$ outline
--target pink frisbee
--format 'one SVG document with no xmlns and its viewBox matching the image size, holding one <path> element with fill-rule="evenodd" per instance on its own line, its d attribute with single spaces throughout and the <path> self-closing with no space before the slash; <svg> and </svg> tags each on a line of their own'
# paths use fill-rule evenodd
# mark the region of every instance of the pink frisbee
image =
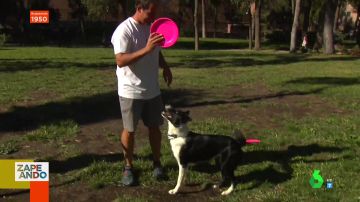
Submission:
<svg viewBox="0 0 360 202">
<path fill-rule="evenodd" d="M 165 40 L 164 41 L 161 45 L 161 47 L 166 48 L 168 48 L 174 45 L 176 42 L 179 36 L 179 30 L 177 24 L 172 20 L 168 18 L 159 18 L 153 22 L 150 28 L 150 32 L 152 33 L 155 32 L 163 35 Z"/>
<path fill-rule="evenodd" d="M 260 143 L 260 140 L 258 139 L 247 139 L 246 142 L 248 144 L 255 144 Z"/>
</svg>

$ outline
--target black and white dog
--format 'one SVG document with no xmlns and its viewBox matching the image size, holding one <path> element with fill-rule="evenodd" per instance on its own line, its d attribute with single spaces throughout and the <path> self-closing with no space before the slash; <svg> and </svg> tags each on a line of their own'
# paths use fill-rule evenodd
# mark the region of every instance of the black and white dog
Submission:
<svg viewBox="0 0 360 202">
<path fill-rule="evenodd" d="M 242 156 L 242 152 L 241 148 L 246 144 L 245 138 L 239 133 L 235 139 L 228 136 L 220 135 L 202 135 L 189 131 L 187 124 L 191 119 L 189 116 L 189 111 L 184 112 L 184 111 L 174 109 L 170 106 L 166 106 L 165 111 L 162 112 L 162 116 L 168 121 L 168 133 L 167 135 L 170 141 L 172 152 L 178 163 L 179 169 L 177 184 L 174 189 L 170 190 L 168 194 L 176 194 L 179 190 L 180 187 L 184 182 L 187 167 L 189 163 L 205 162 L 215 158 L 221 169 L 222 180 L 220 184 L 220 188 L 230 183 L 229 188 L 221 193 L 223 195 L 228 195 L 233 191 L 235 184 L 234 170 L 235 170 Z"/>
</svg>

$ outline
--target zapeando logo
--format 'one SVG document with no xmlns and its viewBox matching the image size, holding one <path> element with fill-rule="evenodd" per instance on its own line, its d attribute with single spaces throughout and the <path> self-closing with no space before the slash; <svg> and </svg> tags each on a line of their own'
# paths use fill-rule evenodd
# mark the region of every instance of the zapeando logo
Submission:
<svg viewBox="0 0 360 202">
<path fill-rule="evenodd" d="M 15 162 L 15 181 L 49 181 L 49 167 L 48 162 Z"/>
</svg>

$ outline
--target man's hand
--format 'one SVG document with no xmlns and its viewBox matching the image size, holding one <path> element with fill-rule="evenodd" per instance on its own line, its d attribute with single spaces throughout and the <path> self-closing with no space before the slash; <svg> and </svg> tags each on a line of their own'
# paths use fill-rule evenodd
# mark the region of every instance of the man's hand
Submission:
<svg viewBox="0 0 360 202">
<path fill-rule="evenodd" d="M 147 42 L 146 49 L 148 52 L 152 51 L 155 47 L 161 44 L 161 43 L 164 39 L 163 35 L 159 34 L 154 32 L 155 33 L 151 33 L 149 37 Z"/>
<path fill-rule="evenodd" d="M 121 67 L 126 66 L 135 62 L 145 55 L 152 51 L 157 45 L 161 45 L 160 44 L 164 39 L 163 35 L 156 33 L 152 33 L 149 37 L 147 43 L 147 44 L 144 48 L 132 53 L 120 53 L 116 54 L 116 62 L 119 67 Z"/>
<path fill-rule="evenodd" d="M 166 67 L 168 68 L 163 68 L 163 76 L 166 83 L 168 87 L 169 87 L 172 82 L 172 73 L 170 69 L 171 68 Z"/>
</svg>

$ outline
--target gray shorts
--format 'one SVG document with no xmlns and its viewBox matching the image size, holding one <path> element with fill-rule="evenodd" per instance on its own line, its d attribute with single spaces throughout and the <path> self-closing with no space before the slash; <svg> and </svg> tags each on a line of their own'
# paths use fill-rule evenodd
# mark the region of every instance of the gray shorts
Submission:
<svg viewBox="0 0 360 202">
<path fill-rule="evenodd" d="M 164 110 L 164 106 L 162 100 L 161 95 L 154 98 L 146 100 L 140 99 L 134 99 L 119 97 L 121 111 L 123 123 L 123 127 L 130 132 L 135 132 L 138 122 L 141 118 L 145 126 L 150 127 L 154 127 L 159 126 L 163 124 L 163 119 L 160 113 Z"/>
</svg>

